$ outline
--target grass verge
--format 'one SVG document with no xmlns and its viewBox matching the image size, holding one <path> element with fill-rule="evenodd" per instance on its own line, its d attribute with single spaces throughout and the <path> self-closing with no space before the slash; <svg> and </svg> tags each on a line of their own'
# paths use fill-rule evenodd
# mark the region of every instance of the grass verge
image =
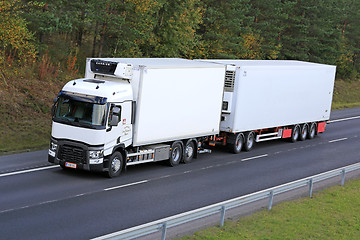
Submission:
<svg viewBox="0 0 360 240">
<path fill-rule="evenodd" d="M 250 216 L 244 217 L 237 221 L 227 221 L 223 228 L 217 227 L 212 227 L 196 233 L 192 236 L 187 236 L 180 239 L 183 240 L 195 240 L 204 239 L 208 240 L 255 239 L 283 239 L 299 240 L 308 239 L 329 239 L 333 240 L 354 239 L 360 239 L 360 179 L 348 181 L 344 187 L 336 186 L 320 192 L 313 195 L 312 199 L 308 198 L 304 198 L 289 202 L 285 202 L 273 207 L 271 211 L 264 210 L 256 213 Z"/>
<path fill-rule="evenodd" d="M 60 72 L 57 76 L 50 74 L 46 77 L 39 77 L 37 65 L 27 65 L 0 69 L 0 120 L 1 124 L 0 133 L 0 155 L 9 154 L 19 152 L 43 149 L 47 148 L 49 144 L 51 127 L 51 115 L 50 113 L 54 98 L 67 80 L 71 79 L 66 73 Z"/>
<path fill-rule="evenodd" d="M 354 81 L 345 81 L 339 79 L 335 81 L 335 85 L 334 90 L 332 108 L 333 110 L 338 109 L 360 107 L 360 80 Z"/>
</svg>

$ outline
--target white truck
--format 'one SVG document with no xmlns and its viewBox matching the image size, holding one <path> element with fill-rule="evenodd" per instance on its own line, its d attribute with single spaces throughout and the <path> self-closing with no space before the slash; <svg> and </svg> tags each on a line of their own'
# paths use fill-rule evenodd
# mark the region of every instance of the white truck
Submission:
<svg viewBox="0 0 360 240">
<path fill-rule="evenodd" d="M 232 152 L 238 153 L 242 150 L 250 151 L 256 142 L 282 138 L 288 138 L 294 142 L 299 139 L 314 138 L 317 133 L 323 132 L 330 113 L 336 66 L 294 61 L 230 60 L 193 60 L 161 58 L 103 58 L 99 59 L 87 59 L 85 78 L 73 80 L 67 83 L 54 101 L 52 130 L 48 161 L 64 167 L 106 172 L 109 177 L 116 177 L 127 166 L 143 163 L 167 160 L 171 166 L 190 162 L 202 152 L 209 152 L 204 146 L 219 144 L 229 147 Z"/>
</svg>

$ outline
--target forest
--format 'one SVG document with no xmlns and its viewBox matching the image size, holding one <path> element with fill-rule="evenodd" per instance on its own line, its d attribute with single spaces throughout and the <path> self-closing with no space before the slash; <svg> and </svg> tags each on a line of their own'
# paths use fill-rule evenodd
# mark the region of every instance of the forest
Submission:
<svg viewBox="0 0 360 240">
<path fill-rule="evenodd" d="M 45 0 L 41 1 L 3 0 L 0 4 L 0 60 L 2 65 L 6 61 L 29 62 L 46 60 L 56 68 L 65 68 L 75 71 L 83 66 L 84 57 L 171 57 L 200 58 L 273 59 L 295 59 L 337 65 L 338 75 L 344 78 L 355 78 L 359 69 L 360 33 L 360 0 L 354 0 L 213 0 Z"/>
<path fill-rule="evenodd" d="M 0 121 L 6 128 L 0 128 L 0 153 L 13 150 L 44 146 L 48 143 L 51 121 L 50 110 L 53 99 L 66 81 L 83 75 L 86 57 L 178 57 L 191 59 L 200 58 L 245 59 L 292 59 L 337 65 L 337 83 L 334 100 L 346 93 L 360 105 L 359 93 L 360 51 L 360 0 L 191 0 L 39 0 L 35 1 L 23 0 L 0 0 Z"/>
</svg>

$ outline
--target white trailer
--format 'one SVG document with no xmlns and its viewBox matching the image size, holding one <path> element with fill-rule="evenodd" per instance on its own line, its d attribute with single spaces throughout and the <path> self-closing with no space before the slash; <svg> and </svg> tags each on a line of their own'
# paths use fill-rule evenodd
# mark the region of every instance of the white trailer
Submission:
<svg viewBox="0 0 360 240">
<path fill-rule="evenodd" d="M 296 141 L 298 137 L 302 140 L 306 138 L 313 138 L 315 134 L 325 131 L 325 121 L 329 120 L 331 108 L 336 67 L 328 65 L 298 61 L 276 60 L 201 60 L 226 65 L 226 72 L 222 119 L 220 129 L 224 133 L 235 133 L 234 137 L 239 137 L 234 152 L 240 151 L 244 142 L 244 149 L 248 151 L 253 147 L 255 141 L 257 142 L 281 138 L 286 138 L 290 137 L 292 141 Z"/>
<path fill-rule="evenodd" d="M 64 168 L 76 168 L 94 171 L 104 171 L 111 177 L 117 176 L 127 166 L 143 163 L 167 160 L 171 166 L 191 162 L 200 152 L 209 152 L 204 146 L 220 143 L 235 153 L 251 150 L 256 142 L 282 138 L 288 138 L 294 142 L 298 139 L 314 138 L 316 134 L 324 131 L 326 122 L 330 115 L 335 73 L 335 66 L 293 61 L 227 60 L 200 60 L 141 58 L 103 58 L 99 59 L 87 59 L 85 78 L 70 81 L 63 88 L 54 102 L 52 132 L 48 161 L 59 165 Z"/>
</svg>

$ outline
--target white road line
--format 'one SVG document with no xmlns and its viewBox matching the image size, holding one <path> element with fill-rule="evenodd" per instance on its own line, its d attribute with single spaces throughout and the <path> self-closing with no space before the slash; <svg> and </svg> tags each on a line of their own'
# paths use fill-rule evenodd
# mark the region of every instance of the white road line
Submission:
<svg viewBox="0 0 360 240">
<path fill-rule="evenodd" d="M 338 139 L 327 141 L 330 143 L 341 141 L 349 139 L 347 138 L 340 138 L 342 139 Z"/>
<path fill-rule="evenodd" d="M 1 174 L 0 173 L 0 177 L 3 177 L 15 175 L 26 173 L 38 171 L 50 169 L 54 168 L 58 168 L 59 166 L 57 165 L 55 166 L 50 166 L 38 168 L 25 170 L 21 171 L 7 173 Z"/>
<path fill-rule="evenodd" d="M 328 122 L 331 123 L 343 121 L 349 120 L 356 119 L 360 118 L 360 116 L 356 116 L 352 117 L 340 119 L 332 120 Z"/>
<path fill-rule="evenodd" d="M 251 160 L 260 158 L 265 157 L 269 156 L 267 155 L 269 154 L 263 154 L 265 155 L 261 155 L 247 158 L 241 160 L 242 162 Z"/>
<path fill-rule="evenodd" d="M 141 181 L 133 183 L 123 185 L 109 188 L 104 189 L 104 191 L 108 191 L 112 190 L 126 187 L 140 184 L 148 182 L 148 180 L 144 180 L 142 181 Z"/>
</svg>

